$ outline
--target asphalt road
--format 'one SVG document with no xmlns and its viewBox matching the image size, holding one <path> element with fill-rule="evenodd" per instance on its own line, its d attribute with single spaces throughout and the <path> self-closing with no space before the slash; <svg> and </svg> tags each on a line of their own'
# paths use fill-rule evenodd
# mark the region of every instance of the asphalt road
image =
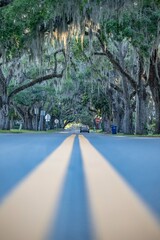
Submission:
<svg viewBox="0 0 160 240">
<path fill-rule="evenodd" d="M 62 132 L 64 133 L 44 134 L 0 134 L 0 240 L 99 240 L 156 240 L 160 239 L 160 138 L 146 138 L 107 136 L 103 134 L 88 133 L 80 134 L 77 132 Z"/>
</svg>

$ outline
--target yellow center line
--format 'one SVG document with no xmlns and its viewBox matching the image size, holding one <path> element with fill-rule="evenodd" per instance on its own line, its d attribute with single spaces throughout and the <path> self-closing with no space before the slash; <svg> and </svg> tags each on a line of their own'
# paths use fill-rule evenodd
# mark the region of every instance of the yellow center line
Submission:
<svg viewBox="0 0 160 240">
<path fill-rule="evenodd" d="M 12 193 L 8 196 L 0 207 L 0 240 L 38 240 L 45 239 L 50 222 L 55 214 L 58 202 L 62 188 L 66 172 L 69 162 L 74 141 L 75 135 L 72 135 L 65 140 L 56 150 L 23 181 L 19 185 Z"/>
<path fill-rule="evenodd" d="M 89 201 L 91 208 L 91 213 L 95 230 L 95 239 L 100 240 L 160 240 L 160 226 L 158 222 L 151 213 L 145 205 L 139 198 L 131 189 L 125 181 L 113 168 L 109 163 L 91 144 L 84 136 L 80 135 L 79 137 L 81 150 L 84 163 L 84 168 L 87 184 L 87 189 L 89 197 Z"/>
</svg>

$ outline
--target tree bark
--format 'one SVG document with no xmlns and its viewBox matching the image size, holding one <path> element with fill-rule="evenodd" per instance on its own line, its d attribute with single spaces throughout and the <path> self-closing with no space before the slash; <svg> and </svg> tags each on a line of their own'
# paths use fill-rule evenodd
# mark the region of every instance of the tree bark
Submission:
<svg viewBox="0 0 160 240">
<path fill-rule="evenodd" d="M 122 129 L 124 134 L 132 134 L 132 119 L 131 102 L 129 90 L 129 85 L 126 77 L 122 76 L 122 86 L 123 90 L 124 106 L 124 110 L 123 125 Z M 123 43 L 123 42 L 119 44 L 119 56 L 121 65 L 124 70 L 125 68 L 125 62 L 124 60 L 126 56 L 128 49 L 128 45 L 124 44 Z"/>
<path fill-rule="evenodd" d="M 111 123 L 110 118 L 109 120 L 107 116 L 103 116 L 102 119 L 102 130 L 107 133 L 111 133 Z"/>
<path fill-rule="evenodd" d="M 145 84 L 143 77 L 143 61 L 142 57 L 139 57 L 139 66 L 138 83 L 138 88 L 136 92 L 136 115 L 135 132 L 137 134 L 147 134 L 147 119 L 146 112 L 147 96 Z"/>
<path fill-rule="evenodd" d="M 126 134 L 132 134 L 132 122 L 131 120 L 132 118 L 130 105 L 127 103 L 126 102 L 124 111 L 123 126 L 123 133 Z"/>
<path fill-rule="evenodd" d="M 155 132 L 156 134 L 160 134 L 160 78 L 159 80 L 160 74 L 160 59 L 158 57 L 158 51 L 156 48 L 155 52 L 154 50 L 150 59 L 150 64 L 149 75 L 148 82 L 152 95 L 153 100 L 155 105 L 155 113 L 156 123 Z"/>
<path fill-rule="evenodd" d="M 8 130 L 10 129 L 9 114 L 9 104 L 7 103 L 5 104 L 3 104 L 2 108 L 0 110 L 0 129 L 4 130 Z"/>
<path fill-rule="evenodd" d="M 0 76 L 1 90 L 0 103 L 1 101 L 0 106 L 1 104 L 0 109 L 0 129 L 4 130 L 8 130 L 10 129 L 9 116 L 9 100 L 7 94 L 7 85 L 5 85 L 5 81 L 4 81 L 5 79 L 3 74 L 0 68 Z"/>
<path fill-rule="evenodd" d="M 156 102 L 155 103 L 155 113 L 156 121 L 155 134 L 160 134 L 160 101 Z"/>
</svg>

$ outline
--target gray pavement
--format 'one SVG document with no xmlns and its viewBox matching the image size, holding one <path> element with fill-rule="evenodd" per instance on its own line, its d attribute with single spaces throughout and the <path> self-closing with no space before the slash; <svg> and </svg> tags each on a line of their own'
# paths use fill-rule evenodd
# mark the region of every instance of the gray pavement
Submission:
<svg viewBox="0 0 160 240">
<path fill-rule="evenodd" d="M 20 181 L 43 161 L 52 151 L 56 149 L 59 145 L 69 134 L 67 131 L 62 134 L 5 134 L 0 134 L 0 200 L 2 201 L 3 199 L 16 185 Z"/>
<path fill-rule="evenodd" d="M 87 152 L 88 159 L 100 158 L 100 165 L 102 165 L 100 154 L 118 176 L 120 176 L 150 210 L 157 221 L 160 222 L 160 138 L 144 138 L 109 136 L 104 134 L 86 133 L 80 135 L 78 130 L 71 131 L 64 131 L 60 133 L 46 134 L 0 134 L 0 197 L 1 203 L 5 202 L 19 184 L 33 172 L 33 175 L 38 166 L 45 164 L 47 157 L 57 149 L 64 141 L 68 136 L 75 135 L 74 143 L 71 155 L 69 158 L 69 162 L 66 168 L 62 187 L 54 216 L 48 228 L 47 239 L 54 240 L 94 240 L 91 208 L 89 198 L 89 187 L 86 183 L 91 170 L 92 175 L 92 165 L 87 169 L 87 161 L 85 158 L 85 168 L 84 161 L 79 143 L 79 136 L 84 136 L 90 143 L 85 142 L 82 137 L 83 148 L 90 144 L 100 155 L 94 155 L 89 147 Z M 59 149 L 60 158 L 65 156 L 65 152 Z M 103 188 L 105 193 L 105 187 L 108 183 L 103 182 Z M 51 178 L 55 176 L 50 169 Z M 96 240 L 103 240 L 103 236 Z M 103 174 L 103 166 L 101 166 L 101 170 Z M 95 172 L 94 165 L 93 167 L 93 173 Z M 93 184 L 90 181 L 91 189 Z M 41 240 L 37 238 L 32 240 Z M 117 239 L 113 237 L 112 240 Z"/>
</svg>

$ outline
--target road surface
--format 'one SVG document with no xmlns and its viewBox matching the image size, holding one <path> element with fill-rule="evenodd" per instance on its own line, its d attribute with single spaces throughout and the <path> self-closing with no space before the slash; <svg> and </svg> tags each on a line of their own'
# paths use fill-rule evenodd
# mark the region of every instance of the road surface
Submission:
<svg viewBox="0 0 160 240">
<path fill-rule="evenodd" d="M 160 138 L 145 138 L 109 136 L 102 134 L 89 133 L 80 134 L 77 132 L 61 132 L 63 133 L 45 134 L 0 134 L 0 239 L 3 240 L 136 240 L 160 240 L 160 235 Z"/>
</svg>

